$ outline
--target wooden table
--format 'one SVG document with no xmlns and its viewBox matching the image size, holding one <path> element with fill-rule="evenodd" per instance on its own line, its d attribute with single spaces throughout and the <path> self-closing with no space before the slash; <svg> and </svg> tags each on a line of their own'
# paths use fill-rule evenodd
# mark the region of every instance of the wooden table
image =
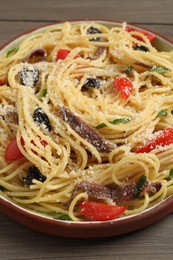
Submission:
<svg viewBox="0 0 173 260">
<path fill-rule="evenodd" d="M 28 229 L 14 222 L 0 213 L 0 259 L 6 260 L 23 259 L 45 260 L 56 259 L 90 259 L 94 260 L 99 259 L 123 259 L 127 260 L 134 259 L 150 259 L 154 260 L 173 259 L 173 214 L 147 228 L 136 232 L 118 237 L 99 239 L 67 239 L 39 233 Z M 88 0 L 84 1 L 80 0 L 26 0 L 0 0 L 0 45 L 17 35 L 37 26 L 60 20 L 96 18 L 101 19 L 119 20 L 133 23 L 158 32 L 168 37 L 173 39 L 173 0 L 143 0 L 139 1 L 133 0 Z"/>
</svg>

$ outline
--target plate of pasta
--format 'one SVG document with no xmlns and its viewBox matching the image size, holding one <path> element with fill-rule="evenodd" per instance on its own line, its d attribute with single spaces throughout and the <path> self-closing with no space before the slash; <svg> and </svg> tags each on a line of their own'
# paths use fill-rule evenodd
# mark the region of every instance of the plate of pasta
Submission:
<svg viewBox="0 0 173 260">
<path fill-rule="evenodd" d="M 0 210 L 8 216 L 26 226 L 42 232 L 69 237 L 103 237 L 124 234 L 144 227 L 162 218 L 172 212 L 173 208 L 173 67 L 173 42 L 164 37 L 150 31 L 123 22 L 105 21 L 70 21 L 48 25 L 35 29 L 20 36 L 3 46 L 0 51 L 0 206 Z"/>
</svg>

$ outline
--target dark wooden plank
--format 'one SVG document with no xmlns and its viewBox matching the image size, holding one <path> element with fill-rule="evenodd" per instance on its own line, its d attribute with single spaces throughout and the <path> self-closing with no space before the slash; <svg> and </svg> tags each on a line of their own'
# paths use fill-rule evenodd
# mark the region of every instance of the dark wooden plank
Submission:
<svg viewBox="0 0 173 260">
<path fill-rule="evenodd" d="M 44 25 L 47 23 L 45 22 L 12 22 L 8 22 L 0 21 L 0 45 L 5 44 L 3 43 L 7 42 L 15 37 L 20 35 L 21 34 L 34 28 L 36 28 L 42 25 Z"/>
<path fill-rule="evenodd" d="M 148 0 L 142 1 L 130 0 L 101 0 L 97 1 L 89 0 L 86 1 L 76 0 L 71 1 L 67 0 L 51 0 L 47 1 L 39 0 L 38 1 L 32 0 L 26 1 L 28 0 L 5 0 L 1 0 L 0 5 L 0 19 L 11 20 L 11 19 L 24 20 L 41 20 L 46 21 L 59 20 L 63 20 L 87 18 L 91 18 L 123 20 L 133 22 L 168 23 L 173 23 L 173 17 L 172 13 L 173 7 L 173 0 L 153 0 L 155 1 Z"/>
<path fill-rule="evenodd" d="M 171 260 L 173 251 L 172 244 L 172 233 L 173 219 L 171 215 L 160 221 L 142 230 L 137 231 L 133 233 L 117 237 L 97 239 L 74 239 L 62 238 L 49 235 L 41 234 L 23 227 L 0 214 L 0 222 L 4 224 L 1 225 L 0 240 L 0 259 L 7 260 L 28 260 L 32 259 L 36 260 L 63 259 L 68 259 L 72 260 L 81 259 L 103 260 L 107 259 L 114 260 L 118 259 L 135 260 L 145 259 L 160 260 L 166 259 Z"/>
<path fill-rule="evenodd" d="M 21 21 L 17 22 L 8 22 L 0 21 L 0 45 L 1 45 L 15 37 L 27 31 L 40 26 L 48 24 L 45 20 L 45 22 L 25 22 Z M 144 27 L 142 28 L 147 28 L 172 39 L 173 39 L 173 32 L 172 34 L 173 29 L 173 25 L 169 25 L 147 24 L 135 23 L 135 24 Z"/>
</svg>

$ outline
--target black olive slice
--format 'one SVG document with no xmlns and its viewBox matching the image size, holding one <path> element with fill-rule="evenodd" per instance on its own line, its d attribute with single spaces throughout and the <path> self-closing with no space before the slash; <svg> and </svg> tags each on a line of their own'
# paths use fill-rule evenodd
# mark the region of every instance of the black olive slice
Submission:
<svg viewBox="0 0 173 260">
<path fill-rule="evenodd" d="M 87 78 L 87 79 L 83 86 L 81 87 L 85 89 L 92 88 L 99 88 L 101 85 L 101 83 L 98 79 L 94 78 Z"/>
<path fill-rule="evenodd" d="M 101 34 L 102 32 L 97 28 L 92 26 L 87 29 L 87 34 Z M 102 41 L 103 39 L 99 37 L 93 37 L 95 38 L 91 38 L 90 41 Z"/>
<path fill-rule="evenodd" d="M 42 61 L 45 61 L 46 59 L 47 54 L 45 50 L 41 48 L 38 48 L 34 50 L 30 53 L 29 54 L 25 59 L 26 62 L 30 63 L 34 63 Z"/>
<path fill-rule="evenodd" d="M 97 28 L 92 26 L 87 29 L 87 34 L 98 34 L 103 33 Z"/>
<path fill-rule="evenodd" d="M 47 179 L 46 178 L 39 170 L 36 166 L 32 166 L 30 167 L 29 167 L 27 176 L 22 178 L 25 185 L 29 186 L 33 184 L 33 179 L 35 179 L 41 182 L 43 182 Z"/>
<path fill-rule="evenodd" d="M 136 50 L 147 52 L 149 52 L 149 50 L 146 46 L 137 44 L 137 45 L 134 46 L 133 49 Z"/>
<path fill-rule="evenodd" d="M 49 131 L 51 131 L 51 126 L 48 116 L 42 111 L 41 107 L 37 107 L 34 112 L 33 114 L 33 118 L 35 122 L 39 125 L 44 124 L 46 129 Z"/>
<path fill-rule="evenodd" d="M 39 80 L 39 70 L 33 66 L 32 65 L 28 67 L 24 67 L 19 73 L 20 83 L 25 86 L 34 87 L 35 85 Z"/>
</svg>

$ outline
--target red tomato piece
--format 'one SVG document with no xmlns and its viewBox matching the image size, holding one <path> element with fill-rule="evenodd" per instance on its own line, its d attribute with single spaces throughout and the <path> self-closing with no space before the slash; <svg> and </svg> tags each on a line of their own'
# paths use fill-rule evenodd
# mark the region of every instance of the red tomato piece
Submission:
<svg viewBox="0 0 173 260">
<path fill-rule="evenodd" d="M 60 60 L 58 59 L 64 60 L 70 52 L 70 50 L 64 49 L 60 49 L 57 53 L 57 55 L 56 60 Z"/>
<path fill-rule="evenodd" d="M 25 144 L 24 140 L 21 136 L 21 141 L 20 141 L 22 146 L 26 145 Z"/>
<path fill-rule="evenodd" d="M 167 145 L 173 144 L 173 128 L 165 128 L 161 133 L 152 140 L 147 143 L 146 145 L 139 147 L 136 151 L 136 153 L 148 153 L 153 150 L 159 147 L 163 147 Z"/>
<path fill-rule="evenodd" d="M 67 57 L 70 52 L 70 50 L 64 49 L 60 49 L 57 53 L 57 55 L 56 60 L 60 60 L 59 59 L 63 60 Z M 77 54 L 74 58 L 74 59 L 79 58 L 79 57 Z"/>
<path fill-rule="evenodd" d="M 47 146 L 47 142 L 44 140 L 43 140 L 39 137 L 38 137 L 40 141 L 40 142 L 44 148 L 45 147 Z M 21 136 L 21 145 L 24 146 L 25 144 L 24 140 Z M 35 142 L 32 140 L 31 139 L 31 143 L 35 146 L 36 146 Z M 32 152 L 35 154 L 37 154 L 33 149 L 32 148 Z"/>
<path fill-rule="evenodd" d="M 131 32 L 139 32 L 143 34 L 148 38 L 151 43 L 155 40 L 155 36 L 156 37 L 154 33 L 143 31 L 139 29 L 140 30 L 129 27 L 126 27 L 126 31 Z M 136 39 L 144 42 L 144 39 L 142 38 L 138 35 L 133 35 L 134 39 L 135 37 Z"/>
<path fill-rule="evenodd" d="M 17 140 L 15 137 L 7 146 L 5 152 L 5 157 L 6 161 L 13 161 L 18 159 L 24 157 L 24 156 L 19 149 L 17 144 Z"/>
<path fill-rule="evenodd" d="M 47 142 L 44 140 L 43 140 L 39 137 L 38 137 L 40 141 L 40 142 L 44 148 L 45 147 L 47 146 Z M 37 145 L 35 143 L 32 139 L 31 143 L 35 146 Z M 32 152 L 35 154 L 37 154 L 37 152 L 32 149 Z"/>
<path fill-rule="evenodd" d="M 45 147 L 47 146 L 47 142 L 44 140 L 40 140 L 40 142 L 44 148 Z"/>
<path fill-rule="evenodd" d="M 116 77 L 114 80 L 114 84 L 117 89 L 117 90 L 121 92 L 121 95 L 123 99 L 128 99 L 133 89 L 133 85 L 131 81 L 128 78 L 124 77 Z"/>
<path fill-rule="evenodd" d="M 80 209 L 82 214 L 92 220 L 101 221 L 103 221 L 115 219 L 115 218 L 120 216 L 127 208 L 127 206 L 123 206 L 109 205 L 101 203 L 93 202 L 89 202 L 85 201 L 80 204 Z"/>
<path fill-rule="evenodd" d="M 47 146 L 47 142 L 44 140 L 43 140 L 38 136 L 39 139 L 41 144 L 42 144 L 43 147 L 46 147 Z M 35 146 L 37 145 L 35 143 L 32 139 L 31 143 Z"/>
<path fill-rule="evenodd" d="M 6 83 L 4 81 L 0 79 L 0 86 L 2 86 Z"/>
</svg>

